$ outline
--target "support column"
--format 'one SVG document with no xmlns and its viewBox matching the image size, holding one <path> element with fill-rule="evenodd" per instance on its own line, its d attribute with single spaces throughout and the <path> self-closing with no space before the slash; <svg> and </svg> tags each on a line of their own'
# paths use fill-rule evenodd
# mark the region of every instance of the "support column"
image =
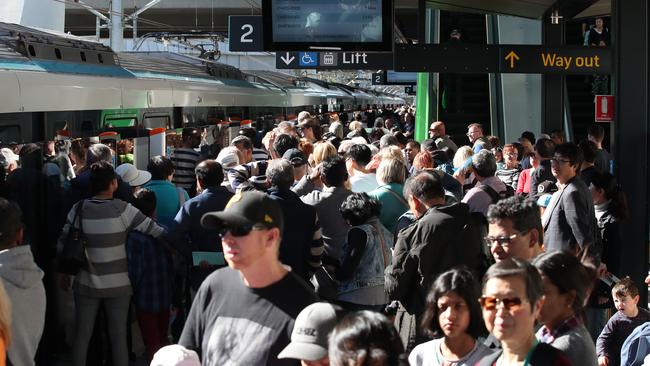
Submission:
<svg viewBox="0 0 650 366">
<path fill-rule="evenodd" d="M 622 225 L 621 269 L 636 282 L 640 290 L 642 307 L 647 303 L 647 292 L 643 280 L 648 272 L 649 219 L 650 203 L 648 193 L 650 189 L 648 170 L 648 163 L 650 151 L 649 88 L 650 76 L 648 72 L 649 30 L 648 30 L 650 15 L 648 2 L 644 0 L 612 0 L 613 35 L 615 82 L 613 86 L 616 97 L 616 137 L 615 154 L 617 178 L 627 196 L 630 218 Z"/>
<path fill-rule="evenodd" d="M 111 13 L 110 44 L 111 49 L 116 52 L 119 52 L 123 50 L 123 11 L 122 0 L 112 0 Z"/>
<path fill-rule="evenodd" d="M 416 97 L 416 104 L 415 139 L 420 142 L 428 138 L 428 127 L 432 121 L 437 119 L 438 115 L 438 97 L 439 73 L 418 73 Z M 424 30 L 424 43 L 439 43 L 439 35 L 440 11 L 432 8 L 427 8 L 424 12 L 425 25 Z"/>
<path fill-rule="evenodd" d="M 565 77 L 562 75 L 556 75 L 546 74 L 542 76 L 542 132 L 549 132 L 555 129 L 563 129 L 565 112 Z M 551 15 L 551 9 L 543 15 L 542 24 L 542 44 L 546 46 L 561 46 L 565 45 L 565 26 L 564 19 L 560 19 L 558 24 L 551 24 L 550 13 Z"/>
</svg>

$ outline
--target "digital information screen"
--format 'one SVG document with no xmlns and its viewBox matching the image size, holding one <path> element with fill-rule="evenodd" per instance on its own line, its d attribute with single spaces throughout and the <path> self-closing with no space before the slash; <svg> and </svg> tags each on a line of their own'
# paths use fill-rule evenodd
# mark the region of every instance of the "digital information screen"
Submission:
<svg viewBox="0 0 650 366">
<path fill-rule="evenodd" d="M 276 50 L 305 50 L 331 47 L 332 49 L 345 50 L 353 49 L 373 51 L 392 46 L 392 0 L 265 0 L 264 4 L 265 38 L 273 43 L 268 46 Z M 266 29 L 270 29 L 270 35 L 266 35 Z"/>
<path fill-rule="evenodd" d="M 389 84 L 405 85 L 410 84 L 415 84 L 417 81 L 417 72 L 397 72 L 388 70 L 386 73 L 386 83 Z"/>
</svg>

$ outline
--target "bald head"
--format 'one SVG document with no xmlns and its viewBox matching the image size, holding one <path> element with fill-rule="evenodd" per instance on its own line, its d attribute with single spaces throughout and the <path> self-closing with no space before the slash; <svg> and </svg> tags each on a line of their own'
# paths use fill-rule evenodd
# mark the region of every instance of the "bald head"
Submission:
<svg viewBox="0 0 650 366">
<path fill-rule="evenodd" d="M 430 126 L 429 130 L 429 134 L 430 138 L 434 139 L 440 137 L 445 136 L 446 134 L 445 126 L 444 122 L 440 121 L 434 121 Z"/>
</svg>

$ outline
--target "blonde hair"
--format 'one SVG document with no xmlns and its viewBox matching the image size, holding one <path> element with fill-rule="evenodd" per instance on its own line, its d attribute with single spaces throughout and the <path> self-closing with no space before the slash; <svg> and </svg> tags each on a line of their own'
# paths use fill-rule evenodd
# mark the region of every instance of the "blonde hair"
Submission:
<svg viewBox="0 0 650 366">
<path fill-rule="evenodd" d="M 320 142 L 314 145 L 314 149 L 312 154 L 312 158 L 314 163 L 314 166 L 317 165 L 328 157 L 330 156 L 337 155 L 337 151 L 333 144 L 329 142 Z"/>
<path fill-rule="evenodd" d="M 377 182 L 382 185 L 392 183 L 404 184 L 406 175 L 406 167 L 402 160 L 391 158 L 383 158 L 378 167 L 376 174 Z"/>
<path fill-rule="evenodd" d="M 349 125 L 349 129 L 350 131 L 354 131 L 361 128 L 362 126 L 362 122 L 358 121 L 351 121 Z"/>
<path fill-rule="evenodd" d="M 390 159 L 394 159 L 399 160 L 402 164 L 406 165 L 406 161 L 403 152 L 398 146 L 393 145 L 382 148 L 379 152 L 382 161 L 383 160 Z"/>
<path fill-rule="evenodd" d="M 468 146 L 461 146 L 457 151 L 454 156 L 453 161 L 453 165 L 455 168 L 459 168 L 464 165 L 467 160 L 468 159 L 473 156 L 473 149 Z"/>
<path fill-rule="evenodd" d="M 12 317 L 11 312 L 11 303 L 5 290 L 4 286 L 0 280 L 0 336 L 5 342 L 5 346 L 7 350 L 11 340 L 11 321 Z"/>
</svg>

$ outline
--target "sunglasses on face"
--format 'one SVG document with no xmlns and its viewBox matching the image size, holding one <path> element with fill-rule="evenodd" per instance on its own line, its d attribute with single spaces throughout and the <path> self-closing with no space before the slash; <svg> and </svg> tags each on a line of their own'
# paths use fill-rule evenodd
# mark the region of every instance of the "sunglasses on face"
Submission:
<svg viewBox="0 0 650 366">
<path fill-rule="evenodd" d="M 234 237 L 243 237 L 249 235 L 251 231 L 256 230 L 262 230 L 265 228 L 258 226 L 254 225 L 250 226 L 249 224 L 245 226 L 239 226 L 235 227 L 225 226 L 221 227 L 218 231 L 218 235 L 222 238 L 225 237 L 228 232 Z"/>
<path fill-rule="evenodd" d="M 505 310 L 518 310 L 520 307 L 523 301 L 520 297 L 505 298 L 501 299 L 496 297 L 490 296 L 483 296 L 478 299 L 479 303 L 483 309 L 488 311 L 492 311 L 496 310 L 498 305 L 501 304 Z"/>
</svg>

